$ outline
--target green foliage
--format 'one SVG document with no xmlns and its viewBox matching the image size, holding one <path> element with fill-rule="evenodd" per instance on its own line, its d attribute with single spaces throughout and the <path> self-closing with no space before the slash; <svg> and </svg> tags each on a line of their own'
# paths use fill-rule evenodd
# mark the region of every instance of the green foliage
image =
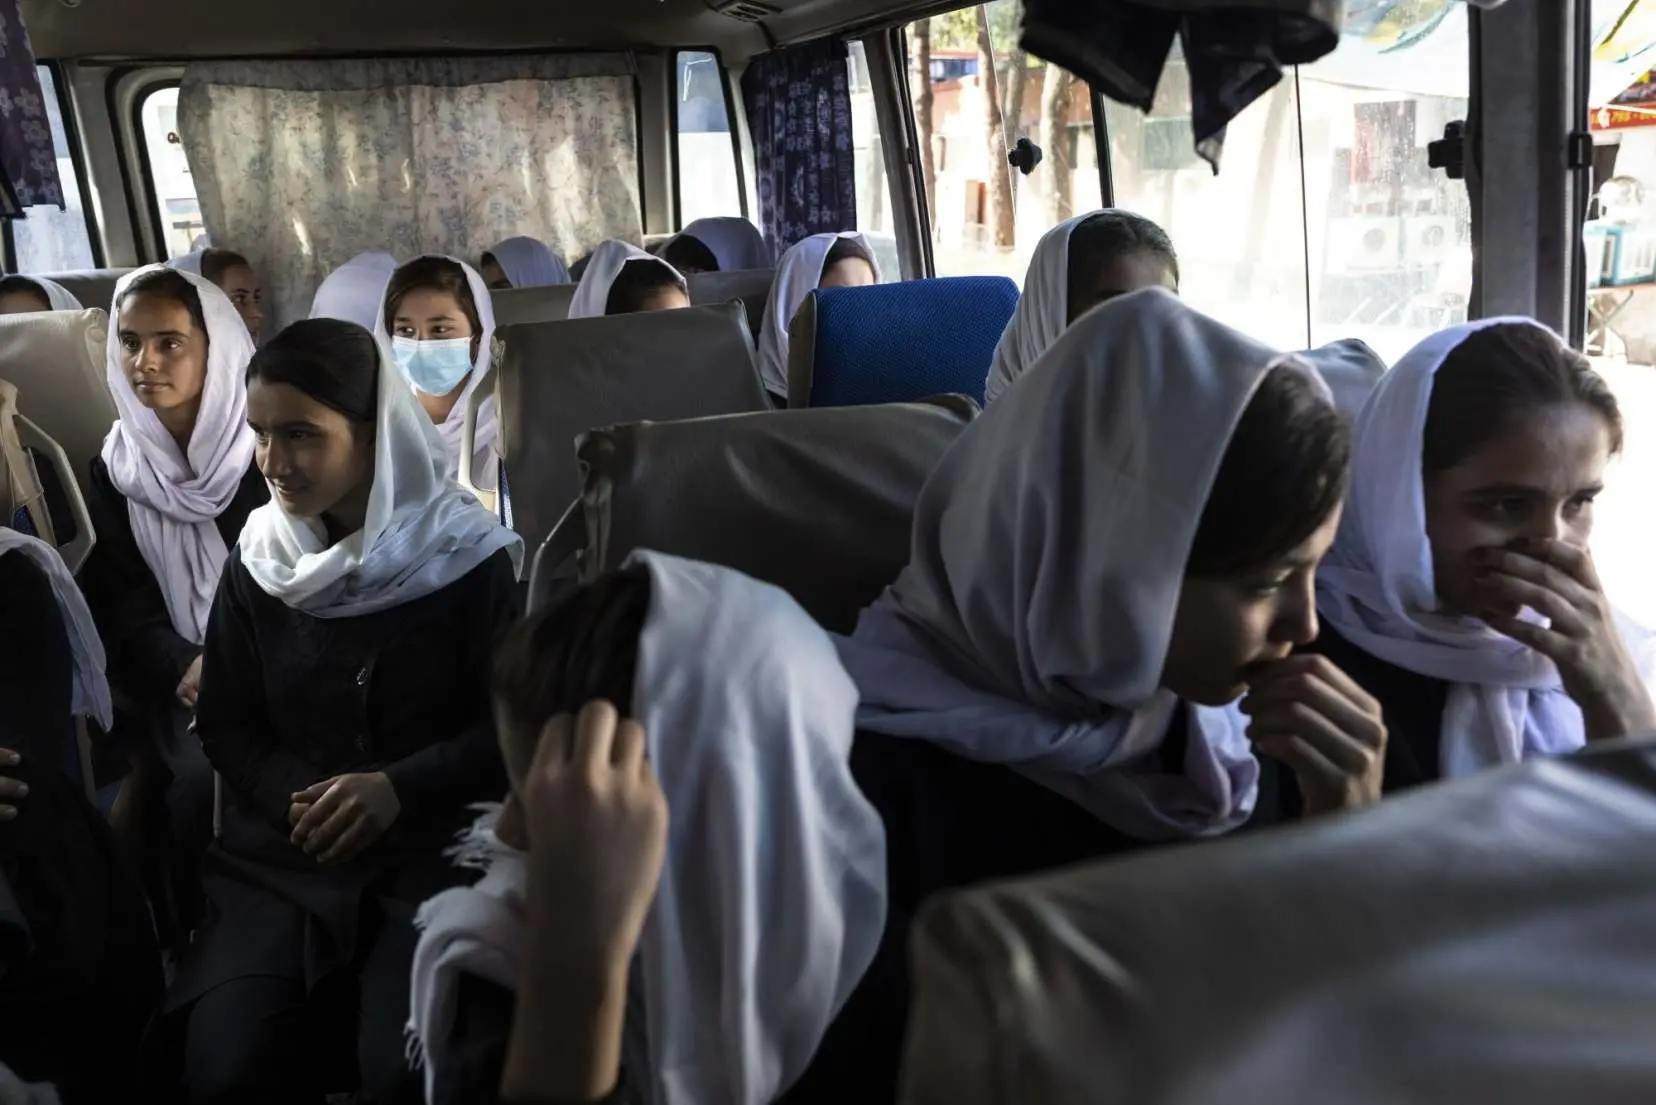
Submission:
<svg viewBox="0 0 1656 1105">
<path fill-rule="evenodd" d="M 932 46 L 934 50 L 977 50 L 977 34 L 976 6 L 969 6 L 932 18 Z M 1003 63 L 1016 49 L 1020 32 L 1021 6 L 1018 0 L 994 0 L 986 5 L 992 45 L 997 64 Z"/>
</svg>

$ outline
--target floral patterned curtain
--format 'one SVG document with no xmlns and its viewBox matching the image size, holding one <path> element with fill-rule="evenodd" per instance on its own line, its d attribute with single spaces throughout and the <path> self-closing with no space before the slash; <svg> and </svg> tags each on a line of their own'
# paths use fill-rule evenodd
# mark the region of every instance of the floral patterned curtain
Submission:
<svg viewBox="0 0 1656 1105">
<path fill-rule="evenodd" d="M 742 77 L 743 98 L 755 153 L 760 225 L 777 256 L 797 242 L 813 234 L 857 229 L 856 195 L 847 48 L 842 40 L 827 39 L 755 57 Z"/>
<path fill-rule="evenodd" d="M 52 205 L 62 209 L 65 205 L 48 117 L 35 60 L 17 0 L 0 0 L 0 163 L 21 207 Z"/>
<path fill-rule="evenodd" d="M 436 252 L 472 259 L 503 238 L 525 233 L 542 239 L 563 256 L 577 256 L 607 237 L 641 239 L 634 62 L 628 54 L 574 54 L 555 56 L 204 63 L 188 68 L 179 95 L 179 128 L 211 241 L 246 254 L 261 269 L 268 305 L 279 326 L 306 316 L 315 287 L 329 271 L 361 251 L 386 250 L 401 258 Z"/>
</svg>

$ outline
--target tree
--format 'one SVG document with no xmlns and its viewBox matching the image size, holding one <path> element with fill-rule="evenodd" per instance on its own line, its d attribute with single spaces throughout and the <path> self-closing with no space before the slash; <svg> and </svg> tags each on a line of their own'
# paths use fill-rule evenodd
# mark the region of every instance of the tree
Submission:
<svg viewBox="0 0 1656 1105">
<path fill-rule="evenodd" d="M 925 197 L 933 235 L 937 224 L 936 166 L 933 145 L 934 113 L 934 95 L 931 79 L 931 65 L 932 19 L 920 19 L 913 25 L 913 38 L 911 88 L 917 141 L 920 153 Z"/>
<path fill-rule="evenodd" d="M 1068 110 L 1072 88 L 1075 82 L 1074 76 L 1056 65 L 1047 64 L 1042 92 L 1042 131 L 1044 146 L 1044 172 L 1048 174 L 1048 219 L 1053 226 L 1073 216 L 1073 171 L 1075 167 L 1071 162 L 1068 137 Z"/>
<path fill-rule="evenodd" d="M 1023 104 L 1026 92 L 1028 72 L 1028 55 L 1019 47 L 1014 47 L 1007 66 L 1007 78 L 1005 82 L 1005 97 L 1002 111 L 1004 144 L 1009 150 L 1024 133 L 1023 122 Z M 1015 173 L 1011 178 L 1016 192 L 1017 180 Z"/>
<path fill-rule="evenodd" d="M 993 46 L 988 16 L 984 4 L 976 8 L 978 28 L 978 72 L 985 105 L 985 135 L 989 160 L 987 219 L 996 248 L 1010 249 L 1015 246 L 1015 213 L 1001 108 L 995 73 Z"/>
</svg>

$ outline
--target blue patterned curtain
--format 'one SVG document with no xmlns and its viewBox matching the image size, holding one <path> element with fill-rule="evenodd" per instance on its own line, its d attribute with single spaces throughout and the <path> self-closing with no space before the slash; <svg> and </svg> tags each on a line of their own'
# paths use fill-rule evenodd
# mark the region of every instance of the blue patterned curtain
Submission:
<svg viewBox="0 0 1656 1105">
<path fill-rule="evenodd" d="M 0 164 L 21 206 L 66 206 L 58 173 L 49 119 L 33 54 L 19 8 L 19 0 L 0 0 Z"/>
<path fill-rule="evenodd" d="M 856 194 L 847 47 L 842 40 L 828 39 L 758 56 L 751 61 L 741 79 L 746 113 L 755 153 L 760 225 L 776 255 L 812 234 L 857 229 Z"/>
</svg>

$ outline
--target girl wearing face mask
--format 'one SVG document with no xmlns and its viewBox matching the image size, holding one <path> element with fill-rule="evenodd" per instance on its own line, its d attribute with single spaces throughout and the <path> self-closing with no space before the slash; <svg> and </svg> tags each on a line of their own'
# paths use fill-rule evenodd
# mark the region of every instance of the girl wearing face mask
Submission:
<svg viewBox="0 0 1656 1105">
<path fill-rule="evenodd" d="M 776 403 L 785 407 L 788 385 L 789 328 L 797 311 L 814 289 L 865 286 L 879 282 L 878 265 L 866 236 L 854 231 L 814 235 L 794 245 L 780 260 L 771 290 L 757 352 L 762 381 Z"/>
<path fill-rule="evenodd" d="M 450 477 L 460 476 L 462 440 L 467 411 L 489 367 L 494 323 L 492 300 L 480 273 L 456 258 L 427 255 L 400 266 L 390 278 L 379 319 L 399 367 L 450 451 Z M 470 480 L 472 486 L 485 490 L 494 489 L 497 479 L 497 458 L 494 448 L 497 432 L 494 397 L 484 398 L 477 412 Z"/>
<path fill-rule="evenodd" d="M 1381 700 L 1392 735 L 1384 783 L 1389 791 L 1537 756 L 1566 753 L 1590 742 L 1656 729 L 1648 683 L 1656 668 L 1651 637 L 1614 609 L 1599 582 L 1589 549 L 1595 503 L 1609 461 L 1622 447 L 1622 421 L 1615 397 L 1585 359 L 1544 327 L 1525 319 L 1492 319 L 1452 328 L 1426 339 L 1385 374 L 1356 423 L 1353 485 L 1338 540 L 1318 574 L 1318 606 L 1325 628 L 1318 646 Z"/>
<path fill-rule="evenodd" d="M 498 794 L 505 781 L 489 715 L 486 670 L 491 642 L 514 617 L 517 538 L 447 478 L 448 459 L 441 440 L 382 345 L 360 326 L 334 320 L 308 320 L 280 333 L 248 366 L 247 417 L 275 500 L 252 515 L 217 596 L 208 634 L 198 730 L 226 791 L 223 834 L 205 880 L 212 918 L 182 968 L 170 1006 L 184 1015 L 184 1099 L 193 1102 L 321 1102 L 330 1085 L 326 1026 L 356 1025 L 361 1089 L 383 1103 L 421 1100 L 403 1054 L 416 903 L 460 879 L 442 853 L 474 802 Z"/>
<path fill-rule="evenodd" d="M 113 299 L 107 361 L 108 386 L 120 416 L 91 466 L 86 500 L 98 537 L 80 579 L 108 652 L 111 681 L 140 709 L 145 735 L 114 819 L 125 827 L 147 810 L 150 793 L 166 786 L 174 837 L 192 851 L 205 847 L 210 833 L 212 775 L 189 724 L 201 686 L 202 652 L 210 609 L 225 562 L 251 512 L 269 500 L 268 488 L 253 462 L 254 441 L 246 425 L 244 371 L 254 349 L 247 329 L 226 296 L 206 279 L 157 265 L 123 277 Z"/>
<path fill-rule="evenodd" d="M 912 561 L 839 649 L 861 695 L 853 769 L 886 824 L 891 913 L 880 955 L 826 1040 L 798 1101 L 892 1101 L 907 993 L 906 939 L 914 912 L 932 891 L 1235 829 L 1251 814 L 1260 770 L 1252 747 L 1283 750 L 1329 810 L 1376 799 L 1384 736 L 1377 704 L 1325 658 L 1291 656 L 1317 634 L 1312 576 L 1338 525 L 1350 440 L 1314 371 L 1184 307 L 1169 291 L 1147 290 L 1121 297 L 1080 319 L 1001 400 L 964 431 L 917 500 Z M 1236 702 L 1260 700 L 1246 715 Z"/>
</svg>

